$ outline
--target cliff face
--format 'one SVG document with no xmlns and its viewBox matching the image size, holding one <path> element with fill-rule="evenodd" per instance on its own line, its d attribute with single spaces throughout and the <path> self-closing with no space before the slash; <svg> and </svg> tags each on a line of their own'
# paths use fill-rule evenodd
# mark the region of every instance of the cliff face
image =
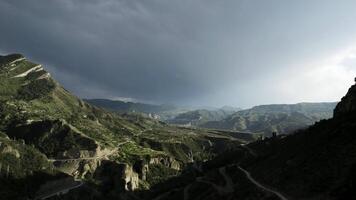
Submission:
<svg viewBox="0 0 356 200">
<path fill-rule="evenodd" d="M 162 164 L 163 165 L 166 167 L 176 170 L 181 170 L 181 167 L 180 163 L 171 157 L 157 157 L 155 158 L 151 158 L 149 162 L 149 164 L 154 165 Z"/>
<path fill-rule="evenodd" d="M 102 184 L 106 186 L 105 190 L 107 191 L 105 192 L 110 192 L 114 191 L 116 192 L 131 191 L 136 190 L 139 186 L 139 177 L 138 173 L 136 173 L 130 165 L 121 163 L 117 163 L 109 161 L 103 161 L 101 166 L 97 169 L 94 175 L 95 179 L 100 181 Z"/>
<path fill-rule="evenodd" d="M 351 86 L 346 95 L 342 98 L 341 102 L 337 105 L 334 111 L 334 117 L 337 117 L 342 115 L 351 113 L 356 111 L 356 84 L 352 86 Z"/>
</svg>

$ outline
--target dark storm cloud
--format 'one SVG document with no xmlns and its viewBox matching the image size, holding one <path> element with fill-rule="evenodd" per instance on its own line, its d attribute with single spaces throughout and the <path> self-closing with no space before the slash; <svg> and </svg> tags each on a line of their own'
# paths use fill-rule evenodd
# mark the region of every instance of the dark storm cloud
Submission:
<svg viewBox="0 0 356 200">
<path fill-rule="evenodd" d="M 267 102 L 296 101 L 304 97 L 292 95 L 272 86 L 288 80 L 290 76 L 305 74 L 308 70 L 304 64 L 329 55 L 355 44 L 356 28 L 353 24 L 356 20 L 356 4 L 351 1 L 288 1 L 226 0 L 222 1 L 204 0 L 152 0 L 148 1 L 125 0 L 0 0 L 0 52 L 20 52 L 39 62 L 47 64 L 50 71 L 64 86 L 83 97 L 129 97 L 145 101 L 164 103 L 223 105 L 223 104 L 248 105 Z M 334 98 L 334 96 L 324 96 L 320 100 Z M 303 88 L 295 87 L 290 89 L 303 91 Z"/>
</svg>

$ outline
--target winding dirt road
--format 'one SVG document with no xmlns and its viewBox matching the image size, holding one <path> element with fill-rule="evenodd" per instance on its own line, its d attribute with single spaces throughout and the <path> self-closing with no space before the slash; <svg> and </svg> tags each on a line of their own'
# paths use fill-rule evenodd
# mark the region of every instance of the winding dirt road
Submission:
<svg viewBox="0 0 356 200">
<path fill-rule="evenodd" d="M 78 185 L 67 187 L 69 188 L 63 188 L 49 194 L 44 195 L 36 197 L 35 199 L 38 200 L 36 199 L 40 200 L 44 200 L 49 198 L 55 196 L 67 193 L 71 190 L 81 187 L 84 183 L 80 181 Z"/>
<path fill-rule="evenodd" d="M 268 188 L 260 183 L 254 179 L 248 171 L 244 169 L 239 166 L 238 167 L 241 171 L 245 173 L 246 177 L 255 185 L 260 188 L 264 190 L 272 193 L 279 197 L 282 200 L 288 200 L 288 198 L 287 198 L 279 192 L 275 190 Z"/>
<path fill-rule="evenodd" d="M 225 195 L 233 192 L 234 190 L 234 185 L 232 180 L 226 173 L 226 167 L 221 167 L 220 169 L 219 167 L 219 172 L 224 179 L 225 181 L 225 186 L 221 186 L 209 181 L 203 179 L 203 177 L 200 177 L 196 178 L 196 182 L 198 182 L 205 183 L 210 185 L 221 195 Z M 190 184 L 184 188 L 184 200 L 189 200 L 189 190 L 192 185 L 193 184 Z"/>
</svg>

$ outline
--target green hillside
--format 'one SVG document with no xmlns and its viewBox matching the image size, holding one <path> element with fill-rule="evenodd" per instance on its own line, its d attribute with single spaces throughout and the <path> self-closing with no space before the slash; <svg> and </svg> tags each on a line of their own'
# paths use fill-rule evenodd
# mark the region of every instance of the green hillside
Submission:
<svg viewBox="0 0 356 200">
<path fill-rule="evenodd" d="M 117 187 L 111 189 L 107 195 L 115 197 L 123 191 L 136 190 L 149 187 L 162 181 L 167 178 L 163 171 L 171 171 L 170 174 L 176 175 L 180 173 L 185 166 L 194 161 L 201 161 L 210 159 L 227 149 L 239 144 L 254 140 L 254 138 L 247 135 L 241 138 L 220 132 L 197 129 L 189 129 L 166 125 L 162 122 L 144 117 L 138 114 L 116 114 L 91 105 L 74 96 L 53 79 L 49 73 L 41 66 L 28 60 L 20 54 L 14 54 L 0 57 L 0 129 L 4 141 L 19 150 L 9 153 L 1 153 L 1 165 L 12 169 L 5 180 L 15 179 L 18 175 L 22 177 L 23 183 L 31 179 L 34 174 L 43 173 L 50 177 L 60 172 L 80 180 L 94 184 L 93 188 L 107 188 L 109 183 L 115 182 Z M 26 189 L 28 193 L 9 194 L 23 198 L 40 195 L 34 191 L 40 187 L 40 183 L 35 182 Z M 109 176 L 101 172 L 117 165 L 118 177 Z M 56 188 L 41 187 L 41 195 Z M 53 186 L 61 184 L 62 180 L 47 185 Z M 15 187 L 19 182 L 10 182 L 9 187 Z M 17 155 L 23 155 L 30 160 Z M 6 189 L 7 192 L 14 191 Z"/>
</svg>

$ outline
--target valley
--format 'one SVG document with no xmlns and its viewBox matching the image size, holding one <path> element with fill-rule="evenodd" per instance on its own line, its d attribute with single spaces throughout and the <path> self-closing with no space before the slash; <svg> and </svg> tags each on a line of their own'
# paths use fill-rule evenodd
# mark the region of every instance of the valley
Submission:
<svg viewBox="0 0 356 200">
<path fill-rule="evenodd" d="M 356 199 L 356 70 L 356 1 L 308 0 L 288 1 L 274 0 L 264 1 L 242 0 L 207 1 L 151 0 L 0 0 L 0 200 L 351 200 Z"/>
<path fill-rule="evenodd" d="M 230 116 L 248 116 L 249 120 L 260 119 L 263 114 L 268 121 L 273 112 L 277 115 L 288 115 L 286 122 L 277 121 L 279 128 L 277 133 L 290 133 L 270 136 L 269 132 L 277 131 L 272 126 L 264 131 L 249 132 L 247 127 L 241 131 L 212 129 L 171 125 L 135 112 L 114 113 L 87 103 L 76 97 L 59 85 L 43 67 L 29 61 L 21 55 L 14 54 L 0 57 L 0 80 L 1 122 L 0 165 L 1 183 L 7 185 L 1 191 L 1 196 L 10 199 L 20 199 L 24 197 L 31 199 L 112 199 L 144 200 L 155 199 L 249 199 L 335 199 L 346 193 L 352 193 L 354 185 L 348 186 L 350 180 L 346 175 L 352 173 L 355 155 L 353 131 L 355 126 L 354 109 L 355 85 L 350 89 L 348 93 L 336 107 L 332 119 L 322 119 L 330 117 L 330 110 L 336 103 L 261 106 L 248 110 L 237 111 Z M 303 125 L 298 125 L 290 117 L 303 114 L 316 121 L 314 125 L 307 127 L 311 120 L 306 120 Z M 335 192 L 341 187 L 346 190 L 341 194 Z"/>
</svg>

